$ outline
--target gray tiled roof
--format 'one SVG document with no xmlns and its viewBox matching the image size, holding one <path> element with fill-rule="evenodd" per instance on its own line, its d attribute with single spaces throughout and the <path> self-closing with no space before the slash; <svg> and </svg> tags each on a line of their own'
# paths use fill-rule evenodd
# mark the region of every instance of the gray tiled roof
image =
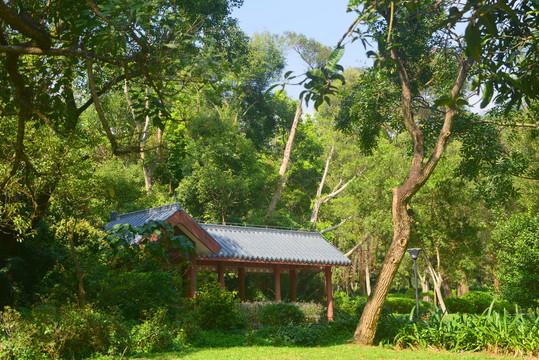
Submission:
<svg viewBox="0 0 539 360">
<path fill-rule="evenodd" d="M 111 222 L 106 225 L 105 229 L 108 230 L 117 224 L 121 224 L 128 223 L 135 227 L 143 225 L 150 220 L 166 220 L 172 216 L 175 212 L 182 209 L 179 203 L 172 204 L 143 210 L 124 214 L 120 215 L 117 215 L 115 219 L 111 219 Z"/>
<path fill-rule="evenodd" d="M 203 259 L 225 258 L 243 260 L 301 263 L 339 265 L 348 265 L 352 263 L 341 252 L 328 242 L 317 232 L 296 231 L 236 226 L 200 224 L 203 229 L 222 246 L 221 253 L 204 255 Z"/>
<path fill-rule="evenodd" d="M 203 255 L 202 259 L 213 259 L 220 258 L 257 261 L 283 262 L 316 264 L 341 265 L 348 265 L 352 263 L 341 252 L 328 242 L 317 232 L 298 231 L 236 226 L 221 225 L 199 224 L 222 248 L 218 254 Z M 166 220 L 183 208 L 177 203 L 120 215 L 113 215 L 110 223 L 106 224 L 106 230 L 110 230 L 116 224 L 128 223 L 135 227 L 140 226 L 151 220 Z M 140 235 L 133 240 L 140 241 Z"/>
<path fill-rule="evenodd" d="M 119 215 L 111 214 L 111 219 L 112 221 L 105 226 L 105 230 L 110 230 L 114 225 L 121 224 L 129 224 L 136 228 L 137 227 L 143 225 L 150 220 L 160 220 L 165 221 L 173 215 L 177 211 L 182 209 L 180 204 L 176 203 L 138 211 Z M 138 242 L 143 238 L 139 235 L 136 235 L 135 238 L 130 240 L 130 242 Z"/>
</svg>

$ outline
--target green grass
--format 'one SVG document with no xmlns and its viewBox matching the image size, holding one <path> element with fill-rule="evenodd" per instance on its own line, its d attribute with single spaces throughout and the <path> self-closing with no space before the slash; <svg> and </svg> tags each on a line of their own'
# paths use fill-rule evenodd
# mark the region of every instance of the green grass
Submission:
<svg viewBox="0 0 539 360">
<path fill-rule="evenodd" d="M 133 358 L 127 359 L 178 360 L 210 360 L 215 359 L 224 360 L 228 359 L 253 360 L 309 360 L 313 359 L 320 360 L 346 360 L 371 359 L 376 360 L 383 359 L 414 360 L 440 360 L 463 359 L 515 359 L 511 357 L 503 357 L 482 353 L 457 353 L 417 350 L 393 350 L 380 347 L 369 347 L 348 344 L 335 346 L 308 348 L 310 347 L 286 347 L 256 346 L 220 348 L 192 349 L 180 352 L 172 352 L 153 355 L 147 357 Z"/>
</svg>

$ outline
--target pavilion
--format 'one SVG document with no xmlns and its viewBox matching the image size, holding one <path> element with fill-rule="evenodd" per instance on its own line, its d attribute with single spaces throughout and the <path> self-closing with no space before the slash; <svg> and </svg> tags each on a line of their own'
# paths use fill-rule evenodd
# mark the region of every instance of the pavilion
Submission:
<svg viewBox="0 0 539 360">
<path fill-rule="evenodd" d="M 203 224 L 196 222 L 178 203 L 119 215 L 112 213 L 110 223 L 106 225 L 107 230 L 118 224 L 130 224 L 134 227 L 140 226 L 150 220 L 165 220 L 175 229 L 177 235 L 184 235 L 193 243 L 198 256 L 193 255 L 190 260 L 189 272 L 190 296 L 195 297 L 196 291 L 197 271 L 209 271 L 218 273 L 219 282 L 224 288 L 224 273 L 237 271 L 239 280 L 239 293 L 241 301 L 245 301 L 245 272 L 262 272 L 273 273 L 274 279 L 275 301 L 281 301 L 281 273 L 288 272 L 290 280 L 291 300 L 296 302 L 296 273 L 301 270 L 324 272 L 326 281 L 328 319 L 333 320 L 332 268 L 338 266 L 350 266 L 351 262 L 337 249 L 323 238 L 321 234 L 316 232 L 285 230 L 255 227 Z"/>
</svg>

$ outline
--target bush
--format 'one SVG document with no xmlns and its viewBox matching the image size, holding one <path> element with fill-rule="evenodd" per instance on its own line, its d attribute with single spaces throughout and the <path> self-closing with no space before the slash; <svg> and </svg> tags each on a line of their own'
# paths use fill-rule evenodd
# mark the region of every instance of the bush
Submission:
<svg viewBox="0 0 539 360">
<path fill-rule="evenodd" d="M 130 270 L 107 270 L 102 273 L 95 273 L 87 278 L 89 296 L 94 298 L 98 306 L 103 309 L 117 309 L 125 320 L 140 320 L 144 313 L 149 313 L 163 308 L 167 310 L 169 317 L 173 317 L 180 305 L 181 294 L 180 281 L 176 272 L 167 272 L 157 268 L 146 271 Z"/>
<path fill-rule="evenodd" d="M 387 298 L 384 307 L 387 307 L 392 313 L 403 314 L 409 314 L 416 306 L 415 294 L 413 299 L 407 298 L 401 297 L 403 298 Z M 424 312 L 432 306 L 427 302 L 419 301 L 420 312 Z"/>
<path fill-rule="evenodd" d="M 445 298 L 444 301 L 448 312 L 453 313 L 464 313 L 473 314 L 477 313 L 477 308 L 472 302 L 461 297 L 462 298 Z"/>
<path fill-rule="evenodd" d="M 175 336 L 174 332 L 167 322 L 165 309 L 158 309 L 152 314 L 142 323 L 133 327 L 130 333 L 131 337 L 132 351 L 139 353 L 150 353 L 158 351 L 173 350 L 175 347 Z"/>
<path fill-rule="evenodd" d="M 247 320 L 251 327 L 257 328 L 262 326 L 262 313 L 266 306 L 276 304 L 275 302 L 263 301 L 257 301 L 253 302 L 243 302 L 238 304 L 238 309 L 246 315 Z M 324 319 L 325 319 L 326 314 L 324 306 L 313 302 L 305 303 L 295 302 L 293 303 L 289 303 L 294 305 L 303 313 L 305 322 L 312 323 L 317 323 Z"/>
<path fill-rule="evenodd" d="M 366 301 L 366 297 L 350 296 L 345 292 L 341 291 L 334 292 L 333 302 L 334 300 L 334 308 L 336 313 L 342 313 L 353 317 L 357 316 L 357 311 L 358 303 L 362 301 L 363 305 Z"/>
<path fill-rule="evenodd" d="M 515 314 L 517 309 L 515 304 L 507 300 L 495 300 L 493 306 L 493 310 L 503 314 L 504 310 L 511 314 Z"/>
<path fill-rule="evenodd" d="M 461 296 L 460 299 L 464 299 L 472 303 L 475 308 L 476 308 L 477 314 L 481 314 L 487 309 L 489 308 L 494 298 L 490 293 L 481 291 L 469 291 Z"/>
<path fill-rule="evenodd" d="M 237 307 L 238 302 L 235 298 L 234 293 L 220 288 L 219 284 L 208 283 L 197 292 L 197 296 L 195 300 L 195 308 L 191 318 L 195 326 L 203 330 L 217 329 L 226 331 L 246 329 L 247 325 L 246 317 Z"/>
<path fill-rule="evenodd" d="M 79 358 L 84 358 L 99 354 L 120 354 L 128 347 L 128 330 L 116 316 L 99 312 L 92 307 L 78 308 L 71 306 L 64 306 L 60 308 L 48 305 L 42 305 L 33 308 L 28 315 L 22 315 L 14 310 L 8 309 L 0 314 L 0 331 L 5 334 L 0 347 L 0 354 L 2 359 Z"/>
<path fill-rule="evenodd" d="M 290 303 L 280 302 L 282 303 L 269 304 L 264 307 L 261 312 L 261 320 L 262 324 L 266 326 L 287 325 L 299 325 L 305 321 L 305 316 L 303 312 L 295 305 Z"/>
</svg>

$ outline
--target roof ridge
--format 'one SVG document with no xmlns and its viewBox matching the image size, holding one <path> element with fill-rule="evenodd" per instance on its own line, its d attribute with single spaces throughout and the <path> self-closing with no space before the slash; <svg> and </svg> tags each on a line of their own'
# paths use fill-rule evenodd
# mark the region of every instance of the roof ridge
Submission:
<svg viewBox="0 0 539 360">
<path fill-rule="evenodd" d="M 285 232 L 299 233 L 320 234 L 320 232 L 316 231 L 303 230 L 285 229 L 278 228 L 265 226 L 263 225 L 257 226 L 249 225 L 251 226 L 241 225 L 227 225 L 207 223 L 203 223 L 196 221 L 202 226 L 212 226 L 224 228 L 235 228 L 245 230 L 267 230 Z"/>
<path fill-rule="evenodd" d="M 178 203 L 172 203 L 174 204 L 169 204 L 156 207 L 148 209 L 140 210 L 132 212 L 119 215 L 117 215 L 116 220 L 124 219 L 129 218 L 134 216 L 138 216 L 144 214 L 153 214 L 174 209 L 181 210 L 183 210 L 180 204 Z"/>
</svg>

